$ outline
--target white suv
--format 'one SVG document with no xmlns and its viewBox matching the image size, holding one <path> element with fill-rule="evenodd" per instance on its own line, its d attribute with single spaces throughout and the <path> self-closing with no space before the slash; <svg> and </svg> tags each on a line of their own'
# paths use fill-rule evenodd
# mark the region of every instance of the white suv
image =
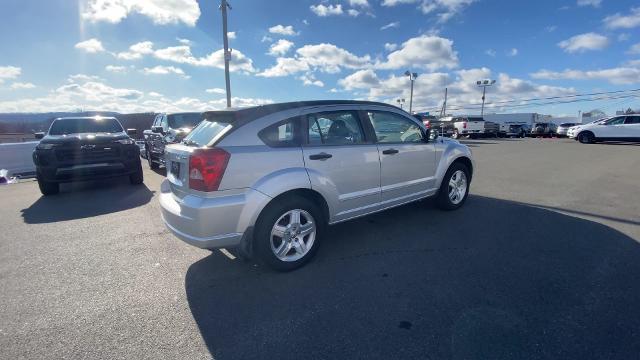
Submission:
<svg viewBox="0 0 640 360">
<path fill-rule="evenodd" d="M 582 143 L 588 144 L 600 141 L 640 141 L 640 114 L 629 114 L 612 117 L 606 120 L 584 125 L 574 128 L 571 135 L 575 136 L 575 139 Z"/>
<path fill-rule="evenodd" d="M 243 256 L 257 255 L 257 259 L 278 270 L 291 270 L 302 265 L 314 255 L 324 234 L 325 226 L 345 221 L 431 196 L 436 196 L 437 204 L 444 210 L 458 209 L 465 202 L 473 172 L 471 150 L 459 142 L 441 137 L 433 139 L 423 125 L 408 113 L 387 104 L 357 101 L 311 101 L 268 105 L 252 108 L 205 112 L 203 121 L 179 144 L 168 145 L 165 151 L 167 178 L 161 186 L 160 203 L 165 224 L 179 238 L 192 245 L 207 249 L 236 247 Z"/>
</svg>

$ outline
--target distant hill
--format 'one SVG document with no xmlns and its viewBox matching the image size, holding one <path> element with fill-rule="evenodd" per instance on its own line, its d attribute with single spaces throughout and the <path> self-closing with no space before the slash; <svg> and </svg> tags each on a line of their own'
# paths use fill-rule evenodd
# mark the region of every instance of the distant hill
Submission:
<svg viewBox="0 0 640 360">
<path fill-rule="evenodd" d="M 142 131 L 150 128 L 156 113 L 138 113 L 124 114 L 112 112 L 88 111 L 86 112 L 61 112 L 39 113 L 0 113 L 0 134 L 5 133 L 19 133 L 32 134 L 36 132 L 47 131 L 54 118 L 77 116 L 112 116 L 117 118 L 125 128 L 136 128 L 138 133 L 138 138 L 142 138 Z"/>
</svg>

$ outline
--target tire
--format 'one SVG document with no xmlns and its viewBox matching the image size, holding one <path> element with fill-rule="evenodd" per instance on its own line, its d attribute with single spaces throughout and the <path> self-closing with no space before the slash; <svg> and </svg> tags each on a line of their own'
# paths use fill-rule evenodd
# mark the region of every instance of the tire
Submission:
<svg viewBox="0 0 640 360">
<path fill-rule="evenodd" d="M 39 176 L 37 176 L 37 180 L 39 188 L 41 192 L 44 196 L 48 196 L 58 194 L 59 192 L 59 184 L 54 182 L 49 182 L 45 181 Z"/>
<path fill-rule="evenodd" d="M 147 151 L 146 149 L 146 154 L 149 167 L 153 170 L 157 170 L 159 168 L 159 164 L 153 161 L 151 154 L 148 149 Z"/>
<path fill-rule="evenodd" d="M 453 133 L 451 137 L 454 139 L 459 139 L 460 137 L 459 133 L 457 129 L 454 129 Z"/>
<path fill-rule="evenodd" d="M 580 143 L 585 144 L 591 144 L 595 142 L 595 138 L 592 132 L 584 132 L 579 134 L 578 133 L 577 139 Z"/>
<path fill-rule="evenodd" d="M 451 165 L 444 177 L 436 199 L 436 204 L 440 209 L 449 211 L 451 210 L 455 210 L 462 206 L 468 197 L 469 188 L 471 177 L 469 169 L 463 163 L 456 162 Z M 450 195 L 451 188 L 450 187 L 450 183 L 456 181 L 453 179 L 454 175 L 458 178 L 460 178 L 461 174 L 465 176 L 460 179 L 465 182 L 464 183 L 464 189 L 459 188 L 457 194 Z M 459 192 L 464 190 L 464 194 Z"/>
<path fill-rule="evenodd" d="M 139 185 L 143 183 L 144 179 L 143 171 L 141 166 L 138 166 L 138 170 L 134 173 L 129 175 L 129 179 L 131 184 L 134 185 Z"/>
<path fill-rule="evenodd" d="M 254 235 L 254 249 L 260 262 L 278 271 L 292 271 L 306 264 L 316 253 L 326 225 L 323 213 L 319 207 L 309 199 L 298 196 L 286 197 L 268 205 L 261 213 L 256 224 Z M 304 235 L 306 224 L 314 224 L 308 234 Z M 276 226 L 280 227 L 284 236 L 279 236 L 272 233 L 277 231 Z M 296 211 L 300 220 L 296 225 L 292 217 Z M 301 234 L 294 238 L 290 238 L 291 232 Z M 276 254 L 280 249 L 280 255 Z M 291 240 L 287 241 L 285 236 Z"/>
</svg>

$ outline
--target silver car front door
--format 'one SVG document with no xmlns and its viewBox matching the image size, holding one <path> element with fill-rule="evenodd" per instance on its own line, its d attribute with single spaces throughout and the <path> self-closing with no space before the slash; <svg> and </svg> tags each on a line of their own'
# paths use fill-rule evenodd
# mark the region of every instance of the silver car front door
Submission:
<svg viewBox="0 0 640 360">
<path fill-rule="evenodd" d="M 306 168 L 310 178 L 312 188 L 318 190 L 325 198 L 329 204 L 332 211 L 330 222 L 336 222 L 363 215 L 378 209 L 380 200 L 380 163 L 377 147 L 371 139 L 367 139 L 361 123 L 357 109 L 340 107 L 324 111 L 304 111 L 302 117 L 304 142 L 303 153 Z"/>
<path fill-rule="evenodd" d="M 381 163 L 381 195 L 384 208 L 424 197 L 430 195 L 434 192 L 436 184 L 435 174 L 436 166 L 436 156 L 434 143 L 425 141 L 423 130 L 416 121 L 404 115 L 383 110 L 366 112 L 376 135 Z"/>
</svg>

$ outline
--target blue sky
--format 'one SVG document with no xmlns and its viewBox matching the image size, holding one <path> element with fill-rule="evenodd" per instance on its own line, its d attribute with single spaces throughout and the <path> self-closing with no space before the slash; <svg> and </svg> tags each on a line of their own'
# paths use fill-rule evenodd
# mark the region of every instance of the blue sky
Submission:
<svg viewBox="0 0 640 360">
<path fill-rule="evenodd" d="M 488 105 L 488 112 L 536 112 L 567 116 L 597 108 L 609 113 L 624 107 L 640 107 L 639 98 L 622 98 L 570 104 L 542 105 L 504 101 L 640 88 L 640 3 L 623 0 L 510 1 L 486 0 L 358 0 L 266 1 L 230 0 L 229 29 L 232 33 L 232 95 L 236 106 L 307 99 L 368 99 L 394 103 L 399 98 L 409 99 L 409 80 L 402 74 L 408 69 L 419 73 L 414 94 L 414 109 L 431 111 L 441 105 L 445 86 L 450 90 L 449 102 L 457 113 L 476 111 L 464 107 L 482 100 L 474 81 L 487 78 L 498 80 L 488 91 L 487 101 L 504 103 Z M 0 112 L 35 112 L 59 110 L 164 111 L 215 109 L 224 106 L 221 18 L 217 0 L 2 0 L 0 18 Z"/>
</svg>

